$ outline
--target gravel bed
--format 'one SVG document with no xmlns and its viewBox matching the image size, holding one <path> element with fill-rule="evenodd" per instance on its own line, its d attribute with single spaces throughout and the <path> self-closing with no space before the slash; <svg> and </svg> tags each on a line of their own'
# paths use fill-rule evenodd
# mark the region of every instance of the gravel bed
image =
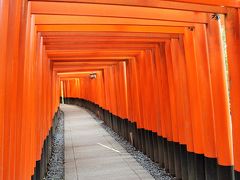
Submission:
<svg viewBox="0 0 240 180">
<path fill-rule="evenodd" d="M 141 152 L 139 151 L 126 140 L 122 137 L 120 136 L 110 128 L 101 120 L 96 117 L 96 115 L 88 110 L 87 110 L 92 116 L 95 120 L 99 122 L 104 129 L 123 147 L 126 151 L 134 157 L 139 164 L 151 174 L 154 179 L 159 180 L 173 180 L 174 178 L 168 173 L 163 169 L 159 167 L 159 165 L 151 160 L 151 159 Z"/>
<path fill-rule="evenodd" d="M 48 166 L 48 170 L 47 175 L 45 179 L 48 180 L 63 180 L 64 178 L 64 115 L 62 111 L 61 114 L 59 121 L 57 125 L 55 135 L 54 133 L 53 140 L 52 153 Z"/>
</svg>

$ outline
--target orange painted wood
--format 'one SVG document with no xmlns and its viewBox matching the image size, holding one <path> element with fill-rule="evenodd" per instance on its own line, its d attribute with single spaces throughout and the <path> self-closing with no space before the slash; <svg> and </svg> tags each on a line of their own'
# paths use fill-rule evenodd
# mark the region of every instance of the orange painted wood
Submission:
<svg viewBox="0 0 240 180">
<path fill-rule="evenodd" d="M 4 141 L 2 148 L 4 152 L 3 157 L 3 173 L 0 172 L 0 176 L 7 180 L 10 179 L 15 178 L 16 171 L 21 165 L 16 162 L 17 150 L 17 142 L 18 138 L 17 135 L 20 129 L 17 129 L 21 121 L 21 118 L 17 119 L 19 116 L 19 102 L 17 99 L 18 93 L 17 88 L 20 88 L 21 82 L 16 80 L 18 79 L 19 73 L 18 69 L 22 67 L 19 60 L 20 58 L 20 53 L 19 49 L 20 41 L 19 42 L 20 34 L 20 30 L 22 30 L 21 21 L 23 10 L 21 6 L 23 1 L 17 1 L 12 4 L 8 1 L 4 2 L 1 2 L 2 7 L 7 9 L 3 11 L 3 18 L 7 18 L 0 21 L 6 23 L 0 28 L 7 26 L 3 30 L 4 35 L 6 35 L 6 41 L 2 43 L 6 43 L 6 49 L 3 47 L 4 52 L 6 56 L 4 57 L 3 61 L 7 61 L 4 68 L 5 76 L 3 76 L 5 83 L 4 87 L 5 89 L 5 93 L 1 103 L 5 104 L 3 108 L 5 112 L 4 115 L 4 129 L 3 133 Z M 3 36 L 3 40 L 5 39 Z"/>
<path fill-rule="evenodd" d="M 142 123 L 144 129 L 149 130 L 149 118 L 146 108 L 146 112 L 144 109 L 145 108 L 147 104 L 146 105 L 147 101 L 146 98 L 148 97 L 147 93 L 147 89 L 144 88 L 149 84 L 149 83 L 146 78 L 146 69 L 144 59 L 144 53 L 141 53 L 138 57 L 136 62 L 137 68 L 136 68 L 138 79 L 138 83 L 140 91 L 139 93 L 140 99 L 139 98 L 140 106 L 140 116 Z M 146 84 L 142 83 L 144 82 L 148 84 Z"/>
<path fill-rule="evenodd" d="M 226 30 L 227 48 L 227 52 L 229 68 L 229 78 L 231 106 L 232 125 L 233 131 L 233 141 L 234 159 L 235 171 L 236 169 L 239 173 L 240 171 L 240 154 L 239 156 L 240 149 L 240 145 L 238 141 L 240 137 L 239 129 L 240 125 L 239 123 L 240 111 L 239 112 L 240 104 L 240 100 L 239 102 L 240 94 L 240 85 L 239 87 L 240 82 L 239 69 L 240 66 L 239 61 L 240 57 L 239 53 L 240 43 L 240 10 L 238 9 L 233 9 L 229 8 L 228 13 L 226 17 Z"/>
<path fill-rule="evenodd" d="M 239 2 L 232 0 L 207 1 L 191 0 L 159 1 L 154 0 L 147 2 L 141 0 L 135 1 L 118 0 L 114 2 L 107 0 L 100 1 L 96 0 L 37 1 L 28 2 L 19 0 L 12 2 L 0 0 L 0 46 L 1 50 L 0 59 L 2 60 L 0 70 L 0 99 L 4 102 L 0 104 L 0 179 L 29 179 L 34 172 L 35 161 L 40 159 L 43 143 L 52 124 L 52 118 L 59 105 L 60 89 L 60 81 L 63 81 L 64 97 L 72 97 L 85 99 L 95 103 L 101 107 L 120 117 L 137 123 L 137 128 L 144 128 L 172 141 L 187 145 L 188 151 L 203 154 L 208 157 L 217 157 L 219 165 L 235 165 L 235 170 L 240 171 L 238 152 L 240 148 L 238 141 L 240 136 L 238 119 L 239 111 L 239 72 L 238 67 L 239 52 L 239 20 L 240 14 L 238 9 L 221 7 L 223 5 L 239 7 Z M 227 13 L 226 22 L 226 29 L 229 64 L 232 119 L 233 132 L 231 129 L 230 112 L 226 82 L 222 45 L 220 37 L 220 25 L 218 21 L 209 18 L 213 15 L 204 12 Z M 88 74 L 94 71 L 98 74 L 96 79 L 90 79 Z"/>
<path fill-rule="evenodd" d="M 147 53 L 149 58 L 147 58 L 146 65 L 146 67 L 149 67 L 149 71 L 148 71 L 150 78 L 151 85 L 150 87 L 152 88 L 152 92 L 151 94 L 153 98 L 152 99 L 151 105 L 152 115 L 151 131 L 155 133 L 159 132 L 158 131 L 158 124 L 160 123 L 160 119 L 159 102 L 159 86 L 157 76 L 157 71 L 156 64 L 157 58 L 156 60 L 155 53 L 156 53 L 155 48 L 151 48 L 151 50 L 148 50 Z"/>
<path fill-rule="evenodd" d="M 83 44 L 87 42 L 96 43 L 122 43 L 126 42 L 137 43 L 158 42 L 163 40 L 164 39 L 173 38 L 177 38 L 180 36 L 177 34 L 171 34 L 151 33 L 152 34 L 146 33 L 142 33 L 112 32 L 97 32 L 99 33 L 91 32 L 67 32 L 69 33 L 63 32 L 41 32 L 41 33 L 44 38 L 44 44 L 47 45 L 64 45 L 64 43 L 70 44 L 74 44 L 74 42 L 77 44 Z"/>
<path fill-rule="evenodd" d="M 51 60 L 59 60 L 57 61 L 69 59 L 70 60 L 77 60 L 82 59 L 86 60 L 93 59 L 95 60 L 100 59 L 100 60 L 105 59 L 105 60 L 109 59 L 113 60 L 112 59 L 118 60 L 121 59 L 127 59 L 135 56 L 139 54 L 140 51 L 138 50 L 120 51 L 114 50 L 116 51 L 107 51 L 101 50 L 103 51 L 93 51 L 95 52 L 89 51 L 61 51 L 63 50 L 55 51 L 57 50 L 52 51 L 48 50 L 47 52 L 48 56 Z"/>
<path fill-rule="evenodd" d="M 218 1 L 213 0 L 207 1 L 209 0 L 174 0 L 172 1 L 181 2 L 193 3 L 200 4 L 212 5 L 223 6 L 238 7 L 240 7 L 240 4 L 238 0 L 216 0 Z"/>
<path fill-rule="evenodd" d="M 132 122 L 137 122 L 137 127 L 142 129 L 143 125 L 140 113 L 140 102 L 138 78 L 138 76 L 136 68 L 136 59 L 134 58 L 130 59 L 126 62 L 127 83 L 128 91 L 128 113 L 129 111 L 128 119 Z"/>
<path fill-rule="evenodd" d="M 160 85 L 159 91 L 160 89 L 159 95 L 161 99 L 160 98 L 160 102 L 164 103 L 161 107 L 161 119 L 162 131 L 161 135 L 165 138 L 166 138 L 170 141 L 174 140 L 173 139 L 172 126 L 171 122 L 170 107 L 169 87 L 169 83 L 167 73 L 167 69 L 166 60 L 167 62 L 165 51 L 165 44 L 160 44 L 159 47 L 160 55 L 158 63 L 159 62 L 160 62 L 158 66 L 159 66 L 159 70 L 161 74 L 160 74 L 159 78 L 160 82 L 159 81 Z"/>
<path fill-rule="evenodd" d="M 25 179 L 31 176 L 31 167 L 30 169 L 31 163 L 32 163 L 30 158 L 31 158 L 30 148 L 31 144 L 30 137 L 31 132 L 31 128 L 29 120 L 30 119 L 28 115 L 29 106 L 29 102 L 27 98 L 26 97 L 26 93 L 27 95 L 29 91 L 27 91 L 28 87 L 26 82 L 29 77 L 27 77 L 27 73 L 30 72 L 26 69 L 28 64 L 30 67 L 30 63 L 28 63 L 30 51 L 30 43 L 31 33 L 30 35 L 31 29 L 31 18 L 29 10 L 30 5 L 28 8 L 27 19 L 26 29 L 25 46 L 24 67 L 23 66 L 24 72 L 22 76 L 23 76 L 23 92 L 22 96 L 23 96 L 22 100 L 22 105 L 24 105 L 24 109 L 21 105 L 22 115 L 22 119 L 24 119 L 24 121 L 22 121 L 21 138 L 20 155 L 21 153 L 20 160 L 23 163 L 21 168 L 21 172 L 19 172 L 21 176 L 21 178 L 25 178 Z"/>
<path fill-rule="evenodd" d="M 173 64 L 175 59 L 173 59 L 173 55 L 171 51 L 171 42 L 166 42 L 165 45 L 166 66 L 167 70 L 166 69 L 167 73 L 169 90 L 170 111 L 170 117 L 169 128 L 172 128 L 172 141 L 174 142 L 178 142 L 179 140 L 179 132 L 177 120 L 177 107 L 176 105 L 177 101 L 176 84 L 174 79 Z"/>
<path fill-rule="evenodd" d="M 213 105 L 212 88 L 210 76 L 209 56 L 207 48 L 208 48 L 207 41 L 206 26 L 204 25 L 196 25 L 195 28 L 194 33 L 196 56 L 197 69 L 199 85 L 199 89 L 201 106 L 202 121 L 203 131 L 204 153 L 206 157 L 215 158 L 216 158 L 216 147 L 215 137 L 216 139 L 215 129 L 214 124 L 215 126 L 214 115 Z"/>
<path fill-rule="evenodd" d="M 38 2 L 36 1 L 32 3 L 32 14 L 49 14 L 67 15 L 90 16 L 118 17 L 129 18 L 148 19 L 178 21 L 186 22 L 205 23 L 207 22 L 207 18 L 206 13 L 186 11 L 163 9 L 160 10 L 156 8 L 138 7 L 130 6 L 126 6 L 103 4 L 72 3 L 56 2 Z M 129 13 L 122 13 L 127 12 Z"/>
<path fill-rule="evenodd" d="M 25 53 L 26 55 L 24 61 L 24 75 L 23 73 L 24 83 L 22 108 L 24 107 L 22 115 L 25 122 L 24 121 L 23 128 L 24 128 L 22 134 L 24 140 L 22 144 L 24 151 L 24 156 L 23 154 L 24 160 L 23 159 L 24 164 L 23 167 L 25 170 L 25 177 L 30 177 L 33 173 L 33 168 L 35 165 L 35 142 L 34 144 L 35 138 L 35 115 L 36 111 L 34 101 L 35 103 L 35 79 L 35 69 L 36 67 L 34 62 L 36 53 L 35 51 L 36 47 L 35 36 L 36 35 L 34 27 L 34 17 L 31 17 L 30 13 L 28 14 L 27 27 L 26 46 Z"/>
<path fill-rule="evenodd" d="M 126 119 L 128 115 L 127 112 L 128 105 L 127 104 L 127 95 L 125 77 L 125 64 L 123 61 L 121 64 L 121 62 L 116 65 L 116 84 L 116 95 L 120 97 L 117 97 L 117 110 L 119 110 L 117 115 L 123 119 Z"/>
<path fill-rule="evenodd" d="M 188 92 L 190 108 L 190 112 L 192 132 L 193 137 L 189 137 L 189 142 L 187 147 L 188 151 L 193 152 L 200 154 L 203 154 L 203 145 L 202 118 L 200 102 L 199 86 L 198 81 L 197 67 L 196 60 L 196 56 L 194 48 L 194 45 L 193 32 L 187 29 L 186 28 L 186 32 L 184 36 L 185 58 L 186 56 L 186 67 L 188 83 Z M 190 52 L 189 49 L 193 49 Z M 193 146 L 190 145 L 192 144 Z"/>
<path fill-rule="evenodd" d="M 7 40 L 8 26 L 5 25 L 9 22 L 8 21 L 9 1 L 3 0 L 1 0 L 0 3 L 1 4 L 0 9 L 0 40 L 1 38 L 0 45 L 0 50 L 1 48 L 0 55 L 1 62 L 0 71 L 0 98 L 3 102 L 5 98 L 5 94 L 6 82 L 5 80 L 6 76 L 6 71 L 7 57 L 6 59 L 7 53 Z M 3 167 L 4 161 L 4 138 L 5 140 L 4 133 L 4 129 L 6 128 L 4 124 L 5 120 L 5 114 L 4 103 L 0 103 L 0 180 L 3 180 L 4 175 L 3 177 L 4 165 Z"/>
<path fill-rule="evenodd" d="M 175 142 L 178 142 L 184 144 L 185 140 L 184 142 L 184 131 L 182 131 L 185 123 L 183 116 L 184 117 L 183 95 L 183 91 L 181 78 L 182 78 L 183 75 L 184 74 L 179 72 L 181 67 L 179 66 L 180 62 L 178 61 L 182 61 L 185 59 L 180 58 L 180 49 L 179 40 L 177 39 L 171 39 L 170 43 L 171 53 L 171 60 L 169 64 L 170 65 L 172 65 L 172 75 L 173 80 L 172 80 L 174 91 L 174 99 L 173 103 L 175 106 L 175 113 L 173 110 L 172 116 L 173 120 L 174 120 L 176 125 L 177 131 L 176 130 L 177 137 L 175 137 Z M 169 69 L 170 71 L 171 69 L 171 68 Z"/>
<path fill-rule="evenodd" d="M 55 24 L 86 24 L 110 24 L 129 25 L 160 25 L 167 26 L 165 25 L 172 26 L 190 26 L 194 25 L 192 23 L 182 22 L 165 21 L 155 20 L 149 20 L 133 18 L 129 18 L 109 17 L 102 17 L 82 16 L 77 16 L 57 15 L 47 15 L 37 14 L 36 17 L 36 25 L 45 25 L 50 24 L 48 25 Z"/>
<path fill-rule="evenodd" d="M 154 98 L 156 94 L 153 93 L 156 92 L 156 87 L 153 86 L 153 82 L 154 80 L 152 74 L 153 76 L 153 60 L 151 56 L 151 52 L 150 50 L 146 50 L 145 52 L 138 61 L 142 61 L 142 63 L 140 62 L 138 64 L 142 66 L 142 70 L 138 72 L 141 74 L 142 78 L 138 79 L 140 80 L 139 83 L 141 83 L 141 91 L 143 91 L 142 96 L 141 95 L 142 99 L 143 105 L 142 103 L 143 112 L 143 116 L 145 123 L 145 128 L 148 130 L 156 132 L 156 125 L 153 127 L 157 120 L 156 119 L 156 115 L 155 111 L 156 109 L 155 102 Z M 155 92 L 154 90 L 155 88 Z"/>
<path fill-rule="evenodd" d="M 85 51 L 94 49 L 95 50 L 122 50 L 126 49 L 131 50 L 143 50 L 149 48 L 153 48 L 155 44 L 153 43 L 138 43 L 134 42 L 134 43 L 127 42 L 127 41 L 122 43 L 106 42 L 92 43 L 94 42 L 85 42 L 83 43 L 79 41 L 76 38 L 76 42 L 73 41 L 73 44 L 72 44 L 65 42 L 64 45 L 58 45 L 60 44 L 59 42 L 57 46 L 53 45 L 51 45 L 45 46 L 50 50 L 56 50 L 54 49 L 61 50 L 79 50 L 79 51 L 83 50 Z M 159 42 L 157 43 L 166 41 L 168 39 L 162 39 L 158 41 Z M 86 43 L 87 43 L 87 45 L 83 44 Z M 69 41 L 71 41 L 70 39 Z"/>
<path fill-rule="evenodd" d="M 65 31 L 72 32 L 79 31 L 102 32 L 127 32 L 152 33 L 154 32 L 159 33 L 174 33 L 172 34 L 178 33 L 182 33 L 184 32 L 184 28 L 183 27 L 179 27 L 161 26 L 136 26 L 132 25 L 128 26 L 124 25 L 37 25 L 37 31 L 45 32 L 45 31 L 49 32 L 53 31 L 57 31 L 62 32 L 60 31 L 67 32 Z"/>
<path fill-rule="evenodd" d="M 37 44 L 37 57 L 36 61 L 37 71 L 37 88 L 38 90 L 36 98 L 36 102 L 38 102 L 39 103 L 36 108 L 37 113 L 36 124 L 36 159 L 39 160 L 41 159 L 41 154 L 42 140 L 41 142 L 42 136 L 42 117 L 43 119 L 42 112 L 42 108 L 41 103 L 42 105 L 42 100 L 41 96 L 43 91 L 42 72 L 42 60 L 43 42 L 43 38 L 42 38 L 40 33 L 38 33 Z"/>
<path fill-rule="evenodd" d="M 183 44 L 183 37 L 181 37 L 178 42 L 176 39 L 172 41 L 172 50 L 174 50 L 177 56 L 177 62 L 175 68 L 176 73 L 178 73 L 179 78 L 178 80 L 179 84 L 178 88 L 179 99 L 181 103 L 179 107 L 178 122 L 179 129 L 183 129 L 180 131 L 179 138 L 179 143 L 185 145 L 186 145 L 191 148 L 193 145 L 192 139 L 193 139 L 191 123 L 190 109 L 189 100 L 189 94 L 187 74 L 186 67 L 186 61 Z"/>
<path fill-rule="evenodd" d="M 173 80 L 173 84 L 175 100 L 173 103 L 175 103 L 175 114 L 173 114 L 173 118 L 177 119 L 173 126 L 177 132 L 175 136 L 176 136 L 177 141 L 175 140 L 178 143 L 187 145 L 191 147 L 193 135 L 192 133 L 192 129 L 191 125 L 189 128 L 190 115 L 189 104 L 189 93 L 186 72 L 186 60 L 184 56 L 183 48 L 181 44 L 182 43 L 180 40 L 176 39 L 172 39 L 171 42 L 172 64 Z M 178 131 L 176 129 L 177 127 Z"/>
<path fill-rule="evenodd" d="M 226 8 L 219 6 L 217 6 L 201 5 L 204 4 L 203 1 L 199 1 L 199 3 L 197 4 L 192 4 L 190 0 L 184 0 L 188 3 L 180 3 L 176 1 L 178 0 L 173 1 L 166 0 L 154 0 L 147 2 L 143 0 L 130 1 L 126 0 L 117 0 L 113 1 L 109 0 L 57 0 L 57 2 L 76 2 L 85 3 L 104 4 L 124 5 L 134 6 L 147 7 L 159 8 L 170 9 L 172 9 L 197 11 L 204 12 L 205 12 L 226 13 Z M 46 0 L 50 2 L 54 0 Z M 219 2 L 213 1 L 217 4 Z M 34 1 L 38 1 L 40 0 L 36 0 Z M 217 5 L 221 5 L 223 4 L 219 4 Z M 234 2 L 234 0 L 231 1 Z"/>
<path fill-rule="evenodd" d="M 69 65 L 80 66 L 84 66 L 99 65 L 114 65 L 119 62 L 116 61 L 109 61 L 105 62 L 104 59 L 101 63 L 101 61 L 94 61 L 96 62 L 92 61 L 93 62 L 89 61 L 91 62 L 87 61 L 82 61 L 78 62 L 74 61 L 70 62 L 72 61 L 66 60 L 68 61 L 56 62 L 51 63 L 53 64 L 53 68 L 59 66 L 61 67 L 62 65 L 63 67 Z"/>
<path fill-rule="evenodd" d="M 99 36 L 100 37 L 103 36 L 101 37 L 113 38 L 113 37 L 117 39 L 126 38 L 126 37 L 133 38 L 137 37 L 140 38 L 150 38 L 150 39 L 166 37 L 178 37 L 178 35 L 176 34 L 170 34 L 152 33 L 150 37 L 149 33 L 137 33 L 119 32 L 98 32 L 96 35 L 96 32 L 41 32 L 41 33 L 47 42 L 48 37 L 49 38 L 56 38 L 77 37 L 77 38 L 81 37 L 84 39 L 93 38 L 98 37 L 98 38 L 96 38 L 96 41 L 99 41 Z M 137 39 L 136 40 L 137 42 Z M 141 39 L 140 40 L 141 42 Z"/>
<path fill-rule="evenodd" d="M 116 102 L 117 104 L 116 90 L 114 78 L 115 78 L 114 69 L 113 70 L 114 66 L 113 66 L 109 68 L 109 85 L 110 89 L 109 90 L 111 102 L 110 103 L 110 108 L 111 112 L 115 115 L 117 115 L 117 106 Z"/>
<path fill-rule="evenodd" d="M 157 105 L 157 119 L 158 117 L 157 124 L 157 128 L 156 126 L 157 133 L 159 136 L 163 136 L 165 130 L 165 126 L 163 116 L 163 103 L 161 99 L 162 98 L 161 89 L 162 88 L 161 83 L 161 78 L 160 61 L 161 61 L 160 56 L 160 51 L 159 44 L 158 44 L 156 45 L 155 46 L 155 50 L 154 57 L 155 55 L 154 62 L 155 76 L 155 80 L 157 83 L 156 82 L 157 89 L 158 99 L 156 99 Z"/>
<path fill-rule="evenodd" d="M 218 164 L 228 166 L 233 165 L 233 150 L 232 137 L 230 117 L 230 112 L 228 98 L 228 93 L 226 79 L 226 72 L 223 52 L 223 48 L 220 31 L 220 21 L 213 19 L 209 19 L 207 30 L 207 34 L 209 51 L 209 61 L 211 73 L 212 90 L 213 96 L 214 114 L 216 134 L 216 141 Z M 209 18 L 211 15 L 209 13 Z"/>
</svg>

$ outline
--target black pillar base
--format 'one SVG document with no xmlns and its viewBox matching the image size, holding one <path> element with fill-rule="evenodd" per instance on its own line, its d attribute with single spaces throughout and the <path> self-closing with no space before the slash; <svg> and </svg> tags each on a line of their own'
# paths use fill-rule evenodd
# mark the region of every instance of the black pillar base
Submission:
<svg viewBox="0 0 240 180">
<path fill-rule="evenodd" d="M 172 176 L 175 176 L 175 168 L 174 153 L 174 142 L 170 141 L 167 142 L 168 148 L 168 153 L 169 167 L 169 171 Z"/>
<path fill-rule="evenodd" d="M 194 180 L 196 178 L 195 173 L 195 165 L 194 167 L 195 163 L 195 156 L 193 152 L 188 152 L 187 156 L 188 166 L 188 179 L 190 180 Z"/>
<path fill-rule="evenodd" d="M 138 140 L 138 143 L 137 150 L 142 151 L 143 151 L 142 148 L 142 142 L 143 144 L 141 137 L 141 133 L 140 129 L 137 129 L 137 134 L 138 138 L 137 136 Z"/>
<path fill-rule="evenodd" d="M 210 158 L 206 157 L 204 158 L 205 164 L 205 176 L 206 180 L 216 180 L 218 179 L 217 174 L 217 159 L 215 158 Z"/>
<path fill-rule="evenodd" d="M 146 142 L 145 131 L 142 127 L 140 130 L 141 135 L 142 147 L 142 151 L 145 155 L 146 153 Z"/>
<path fill-rule="evenodd" d="M 158 147 L 159 149 L 158 144 L 158 136 L 156 132 L 154 132 L 152 133 L 153 143 L 153 147 L 154 159 L 153 157 L 154 162 L 159 163 L 159 154 L 158 151 L 159 153 Z"/>
<path fill-rule="evenodd" d="M 175 169 L 175 173 L 176 179 L 181 179 L 182 175 L 181 170 L 181 159 L 180 148 L 180 144 L 175 142 L 173 143 L 174 149 L 174 155 Z"/>
<path fill-rule="evenodd" d="M 195 170 L 196 179 L 199 180 L 205 180 L 205 172 L 204 159 L 204 155 L 202 154 L 196 154 L 195 152 L 195 168 L 196 172 Z"/>
<path fill-rule="evenodd" d="M 233 166 L 225 166 L 217 165 L 217 168 L 218 180 L 232 180 L 236 179 L 234 177 L 234 170 Z"/>
<path fill-rule="evenodd" d="M 187 158 L 188 156 L 187 149 L 186 145 L 180 145 L 180 149 L 181 163 L 181 171 L 182 179 L 184 180 L 188 180 L 188 162 Z"/>
<path fill-rule="evenodd" d="M 36 180 L 40 180 L 40 167 L 41 169 L 40 164 L 40 160 L 36 162 Z"/>
<path fill-rule="evenodd" d="M 135 121 L 133 124 L 133 146 L 136 148 L 138 148 L 138 143 L 139 145 L 138 140 L 138 134 L 136 133 L 138 133 L 137 129 L 137 125 Z"/>
<path fill-rule="evenodd" d="M 149 155 L 150 159 L 154 161 L 154 152 L 153 137 L 153 132 L 149 130 L 148 132 L 149 138 L 149 152 L 150 154 Z"/>
<path fill-rule="evenodd" d="M 240 172 L 235 170 L 234 174 L 235 172 L 235 180 L 240 180 Z"/>
<path fill-rule="evenodd" d="M 158 157 L 159 162 L 159 166 L 162 168 L 164 168 L 164 151 L 163 138 L 159 136 L 158 137 L 158 151 L 159 157 L 158 155 L 159 159 Z"/>
<path fill-rule="evenodd" d="M 150 156 L 150 149 L 149 151 L 150 144 L 150 140 L 148 139 L 150 139 L 149 135 L 148 130 L 144 130 L 145 144 L 146 150 L 146 154 L 149 158 Z"/>
<path fill-rule="evenodd" d="M 169 172 L 169 163 L 168 148 L 168 142 L 167 138 L 163 138 L 163 146 L 164 160 L 164 165 L 166 172 Z"/>
</svg>

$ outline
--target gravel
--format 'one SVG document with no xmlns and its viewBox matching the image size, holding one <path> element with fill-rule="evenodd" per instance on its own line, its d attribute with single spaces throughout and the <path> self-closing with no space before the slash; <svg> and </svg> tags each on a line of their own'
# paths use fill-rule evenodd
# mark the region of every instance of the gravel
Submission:
<svg viewBox="0 0 240 180">
<path fill-rule="evenodd" d="M 64 178 L 64 116 L 62 111 L 60 116 L 59 121 L 56 127 L 56 131 L 53 137 L 52 155 L 51 156 L 48 166 L 48 170 L 47 175 L 45 179 L 48 180 L 63 180 Z"/>
<path fill-rule="evenodd" d="M 117 142 L 130 154 L 134 157 L 139 164 L 151 174 L 154 179 L 159 180 L 173 180 L 174 178 L 168 173 L 163 169 L 159 167 L 159 165 L 151 160 L 151 159 L 141 152 L 139 151 L 126 140 L 122 137 L 120 136 L 110 128 L 101 120 L 97 118 L 95 114 L 94 114 L 88 110 L 87 110 L 93 117 L 96 121 L 98 121 L 101 125 Z"/>
</svg>

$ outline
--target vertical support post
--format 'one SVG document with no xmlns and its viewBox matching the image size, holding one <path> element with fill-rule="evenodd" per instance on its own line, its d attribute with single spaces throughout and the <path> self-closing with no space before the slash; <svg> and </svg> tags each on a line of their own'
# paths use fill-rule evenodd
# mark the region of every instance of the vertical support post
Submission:
<svg viewBox="0 0 240 180">
<path fill-rule="evenodd" d="M 8 25 L 7 27 L 8 21 L 9 1 L 7 0 L 0 0 L 0 5 L 1 3 L 0 10 L 0 40 L 1 38 L 0 45 L 0 50 L 1 48 L 0 55 L 1 62 L 0 69 L 0 102 L 1 100 L 0 107 L 0 180 L 3 180 L 4 178 L 3 174 L 4 172 L 4 127 L 5 115 L 5 111 L 4 106 L 5 106 L 4 102 L 5 96 L 6 80 L 5 82 L 6 74 L 6 66 L 7 60 L 6 56 L 7 46 L 7 39 Z"/>
<path fill-rule="evenodd" d="M 164 105 L 162 107 L 162 113 L 161 117 L 162 121 L 162 134 L 163 140 L 162 138 L 163 156 L 164 156 L 163 159 L 165 169 L 169 172 L 170 167 L 169 160 L 170 162 L 169 155 L 168 142 L 172 142 L 173 140 L 172 124 L 171 120 L 170 105 L 169 86 L 169 83 L 167 69 L 167 65 L 166 48 L 165 50 L 166 43 L 162 43 L 160 44 L 159 45 L 159 72 L 161 73 L 160 76 L 161 80 L 160 91 L 159 93 L 161 98 L 161 102 L 164 102 Z"/>
<path fill-rule="evenodd" d="M 187 149 L 188 150 L 193 148 L 193 138 L 192 125 L 190 108 L 188 82 L 187 73 L 186 60 L 185 56 L 184 47 L 183 35 L 182 34 L 179 38 L 179 44 L 175 44 L 180 46 L 179 47 L 177 46 L 179 57 L 178 67 L 179 73 L 179 77 L 181 82 L 180 87 L 182 90 L 182 106 L 183 110 L 182 114 L 183 118 L 182 125 L 179 125 L 181 129 L 182 126 L 182 134 L 180 137 L 180 145 L 181 163 L 181 167 L 182 179 L 188 179 L 189 174 L 188 169 L 189 164 L 188 163 L 188 157 L 187 159 L 188 153 Z"/>
<path fill-rule="evenodd" d="M 233 145 L 234 157 L 235 177 L 236 179 L 240 179 L 240 145 L 239 141 L 240 137 L 240 73 L 240 52 L 239 54 L 240 46 L 240 9 L 232 8 L 228 8 L 227 10 L 226 21 L 226 29 L 227 51 L 228 58 L 229 72 L 230 90 L 231 108 L 232 124 L 233 132 Z"/>
<path fill-rule="evenodd" d="M 197 178 L 199 169 L 198 170 L 196 166 L 197 162 L 197 157 L 201 154 L 203 154 L 203 134 L 202 113 L 201 104 L 200 100 L 199 83 L 199 78 L 197 70 L 196 51 L 194 47 L 194 30 L 196 29 L 188 29 L 186 28 L 184 35 L 185 57 L 186 55 L 186 66 L 189 90 L 189 95 L 190 111 L 192 124 L 193 144 L 193 149 L 188 149 L 189 153 L 188 154 L 188 165 L 189 169 L 188 176 L 189 174 L 189 179 L 193 179 Z"/>
<path fill-rule="evenodd" d="M 172 62 L 175 88 L 176 104 L 176 116 L 177 128 L 179 129 L 178 136 L 178 141 L 174 143 L 175 147 L 175 154 L 174 152 L 175 160 L 175 164 L 176 178 L 179 179 L 186 179 L 186 169 L 187 165 L 184 165 L 184 162 L 186 162 L 184 157 L 181 157 L 181 150 L 183 146 L 182 145 L 186 144 L 185 139 L 185 133 L 184 126 L 186 123 L 187 117 L 185 117 L 185 114 L 186 102 L 184 99 L 185 96 L 184 91 L 188 91 L 186 90 L 187 84 L 183 82 L 186 81 L 184 61 L 184 54 L 182 54 L 180 44 L 180 40 L 178 39 L 171 39 L 171 44 Z M 181 166 L 181 162 L 183 162 L 182 164 Z"/>
<path fill-rule="evenodd" d="M 155 46 L 155 63 L 154 63 L 156 71 L 156 75 L 158 87 L 158 100 L 157 98 L 158 105 L 159 119 L 157 123 L 157 130 L 158 140 L 157 138 L 158 144 L 158 160 L 160 167 L 164 167 L 164 148 L 163 139 L 166 138 L 166 132 L 165 121 L 166 119 L 164 115 L 164 107 L 166 107 L 168 103 L 167 102 L 163 100 L 163 92 L 168 91 L 168 84 L 162 84 L 164 76 L 162 74 L 161 76 L 161 72 L 163 74 L 165 73 L 161 71 L 161 63 L 160 63 L 162 60 L 161 56 L 163 56 L 160 51 L 160 46 L 164 46 L 163 43 L 160 43 Z"/>
<path fill-rule="evenodd" d="M 230 180 L 234 179 L 233 172 L 233 150 L 231 126 L 230 113 L 230 108 L 228 100 L 228 93 L 226 77 L 226 72 L 223 51 L 223 46 L 221 38 L 220 26 L 220 22 L 217 15 L 213 14 L 209 14 L 209 20 L 207 28 L 207 32 L 209 52 L 209 57 L 211 76 L 212 88 L 213 96 L 214 114 L 216 134 L 216 141 L 218 165 L 218 179 L 221 180 L 226 180 L 226 179 Z"/>
<path fill-rule="evenodd" d="M 195 44 L 197 67 L 198 76 L 199 84 L 199 89 L 201 105 L 202 112 L 203 132 L 204 154 L 203 158 L 203 154 L 199 155 L 199 159 L 198 166 L 199 171 L 198 176 L 199 174 L 200 179 L 206 178 L 208 180 L 212 180 L 217 179 L 216 153 L 215 142 L 215 126 L 213 110 L 212 87 L 210 77 L 210 73 L 209 58 L 207 42 L 206 25 L 195 25 Z M 205 178 L 204 176 L 205 173 Z"/>
<path fill-rule="evenodd" d="M 176 99 L 175 87 L 174 78 L 173 65 L 173 61 L 171 49 L 171 41 L 167 41 L 165 44 L 166 65 L 166 68 L 168 80 L 169 97 L 170 105 L 170 114 L 171 120 L 170 118 L 171 124 L 173 138 L 171 142 L 170 140 L 168 143 L 169 155 L 169 170 L 172 175 L 176 174 L 175 173 L 175 167 L 174 148 L 174 143 L 178 142 L 179 140 L 179 135 L 178 131 L 179 131 L 177 124 L 177 120 Z"/>
<path fill-rule="evenodd" d="M 22 75 L 21 70 L 23 66 L 22 60 L 23 56 L 24 49 L 20 49 L 19 47 L 24 44 L 25 40 L 20 35 L 24 37 L 25 23 L 25 6 L 27 2 L 20 0 L 16 1 L 8 1 L 0 2 L 1 5 L 0 10 L 0 22 L 1 28 L 0 33 L 4 36 L 2 40 L 3 40 L 4 46 L 0 46 L 3 50 L 3 55 L 2 53 L 1 60 L 3 57 L 3 65 L 4 71 L 3 69 L 4 86 L 3 84 L 4 91 L 1 92 L 3 96 L 2 103 L 4 111 L 4 118 L 1 120 L 4 120 L 4 131 L 0 131 L 4 133 L 3 138 L 4 138 L 4 142 L 3 146 L 1 146 L 4 152 L 3 159 L 3 166 L 1 166 L 1 153 L 0 156 L 0 166 L 4 169 L 0 169 L 0 180 L 2 175 L 3 180 L 15 179 L 17 170 L 21 168 L 21 164 L 17 160 L 18 154 L 17 150 L 19 149 L 18 145 L 20 140 L 21 140 L 19 134 L 20 130 L 21 122 L 21 91 L 22 83 L 21 79 Z M 0 141 L 0 145 L 2 145 L 1 140 Z M 1 111 L 0 114 L 1 117 Z M 0 127 L 1 130 L 1 124 Z"/>
</svg>

